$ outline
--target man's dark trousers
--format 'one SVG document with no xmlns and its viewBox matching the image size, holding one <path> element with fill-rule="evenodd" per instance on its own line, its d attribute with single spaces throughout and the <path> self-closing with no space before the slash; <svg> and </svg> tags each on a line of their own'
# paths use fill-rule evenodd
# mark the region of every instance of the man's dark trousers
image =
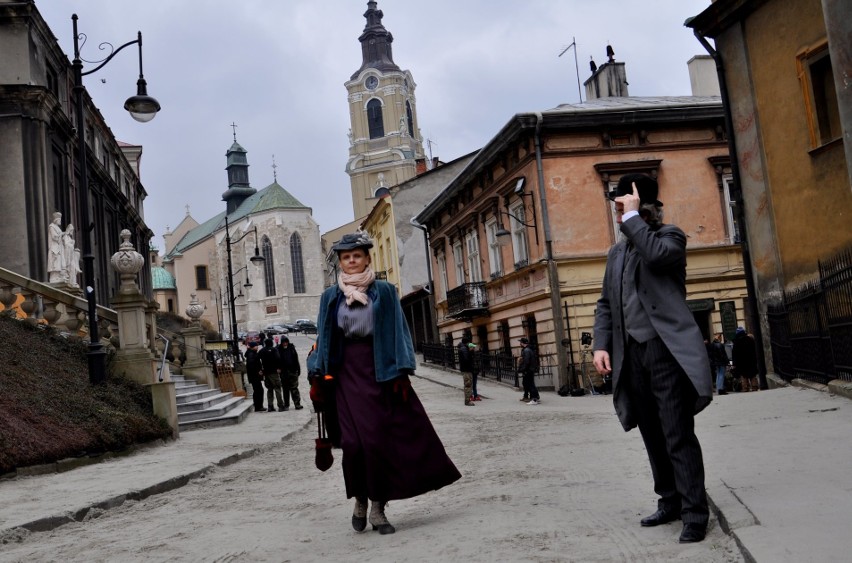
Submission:
<svg viewBox="0 0 852 563">
<path fill-rule="evenodd" d="M 695 388 L 660 338 L 656 337 L 644 343 L 638 343 L 628 338 L 624 368 L 630 372 L 621 376 L 629 384 L 625 387 L 638 418 L 638 426 L 646 447 L 652 469 L 655 492 L 659 495 L 658 508 L 680 510 L 683 522 L 707 526 L 709 514 L 704 484 L 704 469 L 701 448 L 694 431 L 694 407 L 697 397 Z"/>
</svg>

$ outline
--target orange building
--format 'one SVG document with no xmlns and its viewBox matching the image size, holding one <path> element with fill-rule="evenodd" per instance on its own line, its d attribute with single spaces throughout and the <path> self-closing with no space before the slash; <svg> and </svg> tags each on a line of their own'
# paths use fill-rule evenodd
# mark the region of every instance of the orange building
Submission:
<svg viewBox="0 0 852 563">
<path fill-rule="evenodd" d="M 467 332 L 486 355 L 507 357 L 517 353 L 517 339 L 526 335 L 538 348 L 543 367 L 538 383 L 555 389 L 566 383 L 588 385 L 589 376 L 582 373 L 591 346 L 582 334 L 592 332 L 595 304 L 600 294 L 607 251 L 619 235 L 608 195 L 623 174 L 641 171 L 658 179 L 666 222 L 679 225 L 688 235 L 688 303 L 706 336 L 719 332 L 733 333 L 743 311 L 746 292 L 737 226 L 729 202 L 730 167 L 721 100 L 718 95 L 673 97 L 628 97 L 623 63 L 606 63 L 587 82 L 588 101 L 580 104 L 565 104 L 551 110 L 516 115 L 414 220 L 428 227 L 433 262 L 437 323 L 442 344 L 455 344 Z M 594 98 L 596 82 L 624 81 L 620 96 Z M 706 74 L 709 57 L 698 57 L 689 63 L 695 74 Z"/>
</svg>

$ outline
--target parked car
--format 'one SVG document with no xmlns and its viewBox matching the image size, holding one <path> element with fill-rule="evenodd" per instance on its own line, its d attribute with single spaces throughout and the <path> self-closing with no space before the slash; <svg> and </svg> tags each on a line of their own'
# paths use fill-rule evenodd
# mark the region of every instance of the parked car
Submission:
<svg viewBox="0 0 852 563">
<path fill-rule="evenodd" d="M 259 345 L 263 344 L 261 341 L 259 332 L 255 331 L 251 331 L 246 334 L 244 342 L 247 347 L 251 342 L 255 342 Z"/>
<path fill-rule="evenodd" d="M 306 319 L 298 319 L 295 324 L 298 328 L 298 331 L 304 334 L 317 334 L 317 325 L 313 321 Z"/>
<path fill-rule="evenodd" d="M 299 329 L 298 330 L 298 326 L 294 323 L 284 323 L 281 325 L 288 329 L 289 332 L 297 333 Z"/>
<path fill-rule="evenodd" d="M 285 326 L 278 324 L 268 325 L 264 330 L 265 334 L 268 336 L 283 334 L 287 334 L 289 331 Z"/>
</svg>

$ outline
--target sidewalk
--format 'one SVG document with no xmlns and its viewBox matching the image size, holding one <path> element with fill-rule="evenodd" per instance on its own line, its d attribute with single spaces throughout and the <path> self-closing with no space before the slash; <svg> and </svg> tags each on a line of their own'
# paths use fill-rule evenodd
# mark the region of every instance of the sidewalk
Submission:
<svg viewBox="0 0 852 563">
<path fill-rule="evenodd" d="M 852 402 L 810 389 L 789 388 L 719 397 L 695 420 L 704 452 L 708 494 L 718 522 L 735 539 L 747 561 L 846 561 L 852 542 L 846 528 L 852 514 L 852 487 L 847 473 L 852 465 L 852 451 L 844 434 L 852 425 Z M 178 441 L 63 473 L 19 478 L 0 482 L 0 544 L 31 531 L 52 530 L 70 521 L 88 519 L 123 503 L 175 489 L 212 470 L 268 450 L 285 437 L 315 423 L 315 417 L 307 409 L 282 413 L 252 413 L 241 425 L 184 432 Z M 625 437 L 614 415 L 610 396 L 560 397 L 554 393 L 544 393 L 542 406 L 521 408 L 540 410 L 550 423 L 538 431 L 552 435 L 552 441 L 585 456 L 599 454 L 607 463 L 618 464 L 620 451 L 603 451 L 591 438 L 572 433 L 571 420 L 580 417 L 597 418 L 596 431 L 641 452 L 641 439 L 635 430 Z M 518 391 L 485 379 L 478 390 L 485 399 L 472 412 L 517 409 Z M 460 374 L 422 363 L 416 377 L 458 390 L 459 405 L 462 399 Z M 647 498 L 652 499 L 650 471 L 638 479 L 648 484 Z M 559 505 L 552 510 L 570 510 L 570 506 Z M 436 413 L 449 407 L 433 405 Z M 618 487 L 606 487 L 616 496 Z M 415 381 L 415 386 L 428 385 L 425 381 Z"/>
</svg>

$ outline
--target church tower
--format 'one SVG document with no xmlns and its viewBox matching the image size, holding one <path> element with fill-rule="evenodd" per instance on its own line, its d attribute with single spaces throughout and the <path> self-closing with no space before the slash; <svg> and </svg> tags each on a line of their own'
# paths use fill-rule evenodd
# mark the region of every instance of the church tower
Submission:
<svg viewBox="0 0 852 563">
<path fill-rule="evenodd" d="M 226 167 L 228 178 L 229 189 L 223 193 L 222 198 L 226 203 L 226 209 L 228 214 L 233 213 L 245 199 L 256 193 L 256 190 L 250 186 L 249 181 L 247 156 L 247 151 L 238 144 L 234 133 L 234 140 L 232 145 L 226 153 L 227 164 Z"/>
<path fill-rule="evenodd" d="M 366 25 L 359 39 L 362 49 L 362 65 L 345 84 L 348 94 L 351 128 L 349 134 L 349 155 L 346 170 L 350 177 L 354 215 L 356 219 L 366 216 L 374 206 L 376 193 L 381 188 L 389 188 L 416 176 L 416 160 L 424 157 L 422 140 L 418 125 L 414 92 L 416 86 L 409 71 L 400 69 L 393 61 L 391 45 L 393 41 L 392 34 L 386 30 L 382 23 L 383 12 L 377 8 L 377 1 L 370 0 L 365 14 Z"/>
</svg>

